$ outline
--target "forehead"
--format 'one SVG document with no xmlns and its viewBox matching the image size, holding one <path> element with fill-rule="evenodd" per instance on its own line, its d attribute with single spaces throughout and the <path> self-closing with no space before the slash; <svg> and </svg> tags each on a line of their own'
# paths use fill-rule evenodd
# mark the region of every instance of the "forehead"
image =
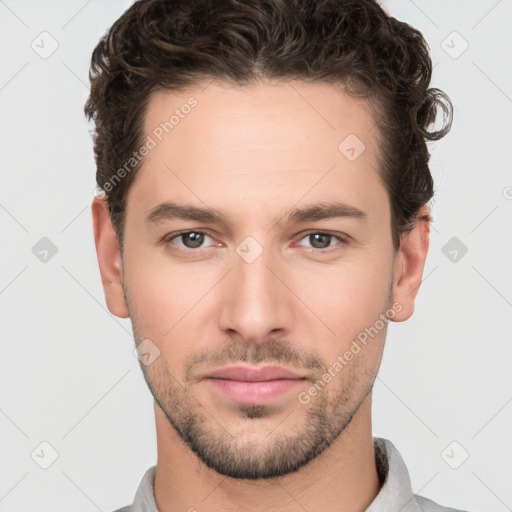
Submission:
<svg viewBox="0 0 512 512">
<path fill-rule="evenodd" d="M 190 156 L 205 154 L 217 156 L 212 165 L 224 154 L 232 166 L 239 162 L 248 165 L 252 156 L 266 158 L 274 167 L 293 159 L 304 159 L 305 164 L 318 164 L 320 156 L 333 159 L 339 156 L 339 144 L 350 134 L 356 135 L 368 149 L 373 149 L 375 122 L 369 101 L 357 99 L 347 94 L 340 85 L 289 81 L 240 86 L 216 83 L 179 92 L 160 90 L 152 94 L 144 124 L 145 134 L 152 134 L 172 146 L 174 140 L 185 149 L 195 149 Z M 311 151 L 313 147 L 318 148 L 314 155 Z"/>
<path fill-rule="evenodd" d="M 343 195 L 351 195 L 353 200 L 370 198 L 382 192 L 382 183 L 378 174 L 378 135 L 371 106 L 366 100 L 352 98 L 339 85 L 289 81 L 277 83 L 237 86 L 214 82 L 182 91 L 157 90 L 151 96 L 144 122 L 144 137 L 152 142 L 152 147 L 144 158 L 136 180 L 130 191 L 142 195 L 148 208 L 168 199 L 169 192 L 179 201 L 212 204 L 222 210 L 222 203 L 235 197 L 243 198 L 244 204 L 261 205 L 274 201 L 297 201 L 306 195 L 312 200 L 326 200 L 325 193 L 331 193 L 331 199 L 344 199 Z"/>
</svg>

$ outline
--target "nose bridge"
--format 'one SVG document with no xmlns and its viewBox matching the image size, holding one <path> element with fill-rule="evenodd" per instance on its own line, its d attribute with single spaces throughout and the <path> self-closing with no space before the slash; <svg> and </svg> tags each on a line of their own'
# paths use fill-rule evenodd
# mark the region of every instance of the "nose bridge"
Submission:
<svg viewBox="0 0 512 512">
<path fill-rule="evenodd" d="M 223 330 L 235 330 L 248 341 L 256 342 L 263 341 L 271 331 L 287 329 L 292 316 L 289 299 L 286 295 L 286 288 L 276 276 L 279 263 L 277 255 L 270 246 L 265 247 L 252 237 L 248 237 L 237 246 L 234 258 L 234 269 L 230 273 L 220 317 L 220 325 Z"/>
</svg>

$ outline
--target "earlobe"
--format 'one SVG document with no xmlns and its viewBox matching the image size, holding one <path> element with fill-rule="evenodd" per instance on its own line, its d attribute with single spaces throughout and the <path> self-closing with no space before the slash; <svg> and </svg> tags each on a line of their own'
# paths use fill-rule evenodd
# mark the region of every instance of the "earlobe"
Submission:
<svg viewBox="0 0 512 512">
<path fill-rule="evenodd" d="M 119 242 L 111 221 L 106 200 L 102 198 L 95 197 L 91 205 L 94 235 L 97 256 L 105 298 L 108 310 L 117 317 L 124 318 L 129 317 L 129 313 L 125 299 L 123 285 L 123 274 L 122 261 L 119 246 Z"/>
<path fill-rule="evenodd" d="M 395 268 L 393 286 L 393 302 L 397 302 L 401 305 L 401 309 L 392 320 L 398 322 L 404 321 L 410 318 L 414 312 L 414 302 L 422 281 L 424 266 L 428 251 L 429 244 L 430 224 L 431 220 L 429 207 L 424 206 L 418 213 L 413 228 L 408 232 L 402 235 L 400 248 L 395 257 Z"/>
</svg>

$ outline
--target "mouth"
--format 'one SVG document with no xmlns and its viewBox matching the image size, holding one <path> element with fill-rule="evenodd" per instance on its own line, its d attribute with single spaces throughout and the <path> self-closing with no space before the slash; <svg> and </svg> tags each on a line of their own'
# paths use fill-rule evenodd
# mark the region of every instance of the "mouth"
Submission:
<svg viewBox="0 0 512 512">
<path fill-rule="evenodd" d="M 306 377 L 286 368 L 275 366 L 256 367 L 234 366 L 207 373 L 203 378 L 212 389 L 231 400 L 252 405 L 262 405 L 271 402 L 304 384 Z"/>
</svg>

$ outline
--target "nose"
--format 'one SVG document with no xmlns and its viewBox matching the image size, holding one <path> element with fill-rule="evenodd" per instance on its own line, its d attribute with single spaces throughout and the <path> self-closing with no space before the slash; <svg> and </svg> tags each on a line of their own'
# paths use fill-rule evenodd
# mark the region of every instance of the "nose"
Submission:
<svg viewBox="0 0 512 512">
<path fill-rule="evenodd" d="M 265 250 L 252 262 L 238 254 L 234 254 L 234 267 L 223 282 L 223 291 L 221 295 L 221 307 L 218 320 L 220 329 L 231 337 L 236 334 L 249 343 L 257 344 L 264 343 L 270 335 L 277 336 L 285 336 L 289 334 L 294 321 L 294 315 L 293 304 L 297 302 L 293 294 L 287 286 L 287 280 L 284 264 L 279 258 L 273 256 L 271 250 Z"/>
</svg>

